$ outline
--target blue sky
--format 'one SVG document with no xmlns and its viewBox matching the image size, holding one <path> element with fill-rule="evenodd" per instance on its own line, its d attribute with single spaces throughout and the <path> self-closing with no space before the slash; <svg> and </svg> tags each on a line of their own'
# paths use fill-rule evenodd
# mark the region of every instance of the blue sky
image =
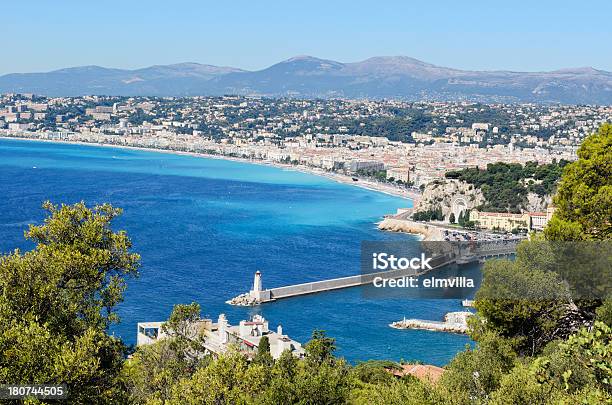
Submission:
<svg viewBox="0 0 612 405">
<path fill-rule="evenodd" d="M 305 54 L 347 62 L 383 55 L 406 55 L 439 65 L 465 69 L 493 70 L 498 69 L 533 71 L 586 66 L 612 71 L 612 0 L 563 1 L 531 0 L 498 1 L 490 0 L 418 1 L 302 0 L 268 1 L 262 0 L 196 1 L 78 0 L 5 1 L 0 8 L 0 35 L 2 39 L 0 73 L 44 71 L 70 66 L 88 65 L 127 68 L 192 61 L 217 65 L 228 65 L 249 69 L 260 69 L 293 56 Z"/>
</svg>

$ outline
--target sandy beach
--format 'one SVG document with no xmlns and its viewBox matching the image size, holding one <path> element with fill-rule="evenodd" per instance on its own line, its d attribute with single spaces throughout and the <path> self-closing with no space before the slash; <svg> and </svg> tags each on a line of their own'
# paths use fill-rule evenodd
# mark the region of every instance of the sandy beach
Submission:
<svg viewBox="0 0 612 405">
<path fill-rule="evenodd" d="M 96 146 L 136 150 L 171 154 L 214 159 L 219 159 L 254 164 L 271 166 L 287 170 L 294 170 L 326 178 L 336 182 L 353 186 L 402 198 L 416 202 L 421 195 L 414 191 L 400 188 L 392 185 L 372 181 L 365 179 L 360 179 L 356 181 L 350 176 L 339 173 L 323 171 L 324 170 L 302 165 L 294 165 L 268 161 L 235 157 L 197 152 L 190 152 L 167 149 L 154 148 L 100 143 L 75 141 L 50 140 L 31 137 L 21 137 L 7 136 L 0 134 L 0 139 L 25 140 L 27 141 L 90 146 Z"/>
</svg>

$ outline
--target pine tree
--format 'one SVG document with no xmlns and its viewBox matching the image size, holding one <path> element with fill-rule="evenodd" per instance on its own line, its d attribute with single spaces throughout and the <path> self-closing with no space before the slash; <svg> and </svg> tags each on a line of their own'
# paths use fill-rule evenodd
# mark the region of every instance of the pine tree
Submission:
<svg viewBox="0 0 612 405">
<path fill-rule="evenodd" d="M 254 360 L 256 363 L 265 365 L 270 366 L 273 364 L 273 359 L 270 352 L 270 348 L 269 339 L 267 336 L 263 336 L 260 340 L 257 353 Z"/>
</svg>

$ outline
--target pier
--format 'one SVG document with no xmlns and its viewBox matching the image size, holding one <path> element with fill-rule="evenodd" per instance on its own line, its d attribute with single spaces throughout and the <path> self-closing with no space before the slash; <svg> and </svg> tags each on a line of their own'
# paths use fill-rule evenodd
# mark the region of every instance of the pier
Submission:
<svg viewBox="0 0 612 405">
<path fill-rule="evenodd" d="M 338 278 L 311 282 L 269 289 L 269 296 L 271 300 L 286 298 L 302 295 L 353 287 L 371 284 L 376 277 L 382 277 L 392 279 L 408 276 L 418 276 L 426 273 L 425 272 L 417 273 L 413 270 L 391 270 Z M 454 263 L 454 260 L 448 256 L 439 256 L 432 259 L 432 270 L 440 268 Z"/>
<path fill-rule="evenodd" d="M 410 276 L 419 276 L 452 264 L 464 264 L 479 261 L 485 258 L 508 255 L 515 253 L 517 243 L 500 244 L 483 244 L 460 254 L 447 254 L 435 256 L 431 260 L 431 270 L 419 272 L 410 269 L 404 270 L 389 270 L 330 279 L 297 284 L 267 289 L 263 289 L 261 272 L 257 271 L 254 276 L 253 289 L 247 293 L 242 294 L 225 302 L 232 305 L 250 306 L 282 299 L 316 293 L 360 286 L 371 284 L 376 277 L 382 277 L 388 279 L 397 279 Z"/>
</svg>

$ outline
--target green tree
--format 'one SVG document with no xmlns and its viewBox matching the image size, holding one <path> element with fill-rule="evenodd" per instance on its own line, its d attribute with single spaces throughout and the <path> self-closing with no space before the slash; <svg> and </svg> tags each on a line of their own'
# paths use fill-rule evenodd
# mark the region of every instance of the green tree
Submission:
<svg viewBox="0 0 612 405">
<path fill-rule="evenodd" d="M 560 344 L 560 351 L 566 355 L 572 358 L 572 367 L 584 370 L 592 376 L 596 385 L 612 396 L 612 328 L 602 322 L 595 322 L 591 330 L 582 327 L 577 333 L 573 335 L 566 341 Z"/>
<path fill-rule="evenodd" d="M 569 291 L 557 273 L 524 267 L 520 261 L 500 260 L 488 260 L 483 269 L 483 280 L 480 288 L 476 295 L 475 307 L 479 315 L 471 321 L 472 327 L 471 334 L 477 341 L 484 332 L 491 331 L 511 340 L 521 354 L 533 355 L 539 353 L 548 342 L 561 337 L 567 337 L 568 331 L 561 327 L 563 320 L 567 313 L 571 299 Z"/>
<path fill-rule="evenodd" d="M 47 202 L 42 206 L 50 213 L 42 225 L 30 227 L 24 236 L 36 244 L 35 249 L 23 253 L 18 250 L 0 258 L 0 383 L 26 382 L 33 383 L 67 383 L 72 403 L 118 403 L 124 396 L 123 385 L 119 377 L 126 349 L 121 340 L 107 335 L 108 326 L 119 320 L 114 308 L 122 299 L 126 277 L 137 275 L 139 256 L 130 252 L 131 243 L 125 232 L 113 232 L 111 223 L 122 211 L 107 204 L 88 209 L 84 203 L 57 206 Z"/>
<path fill-rule="evenodd" d="M 606 324 L 612 328 L 612 298 L 607 298 L 596 310 L 596 320 Z"/>
<path fill-rule="evenodd" d="M 388 385 L 374 384 L 368 384 L 356 389 L 352 391 L 349 403 L 357 405 L 368 405 L 372 404 L 383 405 L 393 405 L 397 404 L 416 405 L 438 404 L 443 403 L 443 400 L 433 387 L 410 376 L 399 380 L 392 380 Z"/>
<path fill-rule="evenodd" d="M 593 239 L 603 240 L 612 238 L 612 124 L 605 124 L 594 134 L 586 138 L 578 150 L 578 160 L 566 166 L 554 200 L 556 208 L 553 220 L 545 231 L 548 240 L 570 240 Z"/>
<path fill-rule="evenodd" d="M 262 365 L 249 365 L 245 357 L 237 352 L 232 352 L 225 355 L 220 356 L 205 366 L 197 369 L 190 378 L 183 379 L 173 386 L 171 399 L 166 403 L 173 404 L 242 404 L 252 402 L 260 396 L 265 390 L 269 376 Z"/>
<path fill-rule="evenodd" d="M 371 360 L 360 363 L 355 366 L 352 371 L 353 375 L 361 382 L 365 383 L 379 385 L 377 384 L 390 385 L 396 378 L 391 374 L 390 370 L 401 370 L 402 368 L 399 364 L 389 361 L 381 361 Z"/>
<path fill-rule="evenodd" d="M 149 345 L 139 347 L 131 359 L 126 361 L 123 372 L 123 380 L 126 384 L 132 400 L 137 403 L 141 403 L 154 400 L 165 401 L 170 399 L 172 387 L 182 379 L 191 377 L 197 369 L 207 364 L 210 360 L 210 356 L 205 356 L 206 350 L 204 346 L 205 339 L 198 328 L 198 321 L 200 321 L 200 305 L 194 302 L 188 305 L 179 304 L 174 306 L 173 310 L 167 322 L 161 326 L 167 337 Z"/>
<path fill-rule="evenodd" d="M 189 377 L 181 379 L 172 386 L 170 399 L 166 403 L 175 404 L 214 404 L 237 403 L 284 404 L 346 404 L 353 385 L 350 367 L 341 359 L 332 359 L 332 356 L 323 356 L 325 360 L 315 365 L 307 360 L 298 360 L 288 350 L 270 367 L 255 361 L 249 363 L 242 353 L 231 351 L 202 365 Z M 328 341 L 316 340 L 317 345 L 310 346 L 320 348 L 319 343 L 326 345 Z M 329 351 L 324 348 L 320 353 Z M 320 337 L 316 339 L 329 339 Z"/>
<path fill-rule="evenodd" d="M 263 365 L 270 366 L 273 364 L 273 359 L 270 352 L 270 347 L 269 338 L 266 336 L 262 336 L 260 340 L 256 356 L 255 357 L 255 362 Z"/>
<path fill-rule="evenodd" d="M 194 302 L 188 305 L 181 304 L 175 305 L 169 319 L 162 326 L 163 331 L 170 337 L 170 344 L 173 349 L 184 361 L 187 367 L 195 368 L 197 364 L 203 357 L 205 350 L 204 344 L 205 340 L 201 331 L 198 327 L 198 321 L 200 321 L 200 305 Z"/>
<path fill-rule="evenodd" d="M 167 401 L 172 397 L 172 389 L 181 379 L 190 378 L 195 371 L 191 363 L 187 361 L 183 353 L 176 350 L 176 345 L 171 338 L 160 340 L 152 344 L 139 347 L 132 357 L 125 362 L 122 374 L 122 379 L 126 384 L 131 400 L 135 403 L 143 403 L 154 400 Z M 206 364 L 204 360 L 196 365 L 200 367 Z"/>
<path fill-rule="evenodd" d="M 519 364 L 507 374 L 503 375 L 499 384 L 499 388 L 495 391 L 491 393 L 489 402 L 496 405 L 517 404 L 544 404 L 571 403 L 567 402 L 569 398 L 549 383 L 538 381 L 532 368 L 526 365 Z"/>
<path fill-rule="evenodd" d="M 300 364 L 300 370 L 296 375 L 294 382 L 296 396 L 298 403 L 307 404 L 345 404 L 353 387 L 353 382 L 350 371 L 350 366 L 342 359 L 330 359 L 315 366 L 307 361 Z"/>
<path fill-rule="evenodd" d="M 478 345 L 475 349 L 469 349 L 456 355 L 447 367 L 446 371 L 439 382 L 442 395 L 451 403 L 465 404 L 485 402 L 491 393 L 497 389 L 504 374 L 509 372 L 514 367 L 517 356 L 509 340 L 505 339 L 494 333 L 488 332 L 480 337 Z"/>
<path fill-rule="evenodd" d="M 334 360 L 333 354 L 336 348 L 335 343 L 335 339 L 328 337 L 323 330 L 314 330 L 310 341 L 305 345 L 306 357 L 308 363 L 314 365 L 320 365 L 326 362 L 330 362 Z"/>
<path fill-rule="evenodd" d="M 520 363 L 509 373 L 503 377 L 499 389 L 495 391 L 491 397 L 491 403 L 497 404 L 516 403 L 610 403 L 612 399 L 612 330 L 605 324 L 596 321 L 592 330 L 583 328 L 565 341 L 552 343 L 540 357 Z"/>
<path fill-rule="evenodd" d="M 290 351 L 286 350 L 281 355 L 275 362 L 272 368 L 270 380 L 265 392 L 262 396 L 262 403 L 271 405 L 282 404 L 290 404 L 299 402 L 296 390 L 295 379 L 300 370 L 298 369 L 299 361 Z"/>
<path fill-rule="evenodd" d="M 449 217 L 449 223 L 454 224 L 456 222 L 454 213 L 451 213 Z"/>
</svg>

